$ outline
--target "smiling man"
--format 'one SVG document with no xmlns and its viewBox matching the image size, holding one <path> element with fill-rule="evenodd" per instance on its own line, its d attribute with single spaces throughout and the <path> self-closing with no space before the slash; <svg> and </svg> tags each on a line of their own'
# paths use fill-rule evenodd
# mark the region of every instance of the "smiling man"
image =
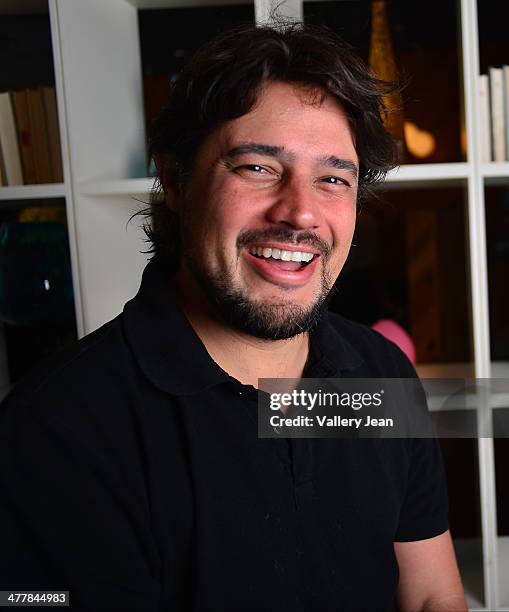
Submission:
<svg viewBox="0 0 509 612">
<path fill-rule="evenodd" d="M 194 328 L 217 363 L 241 382 L 257 387 L 259 377 L 272 375 L 284 377 L 300 376 L 308 357 L 308 332 L 318 320 L 325 301 L 348 255 L 355 225 L 357 195 L 358 161 L 347 117 L 337 101 L 323 92 L 298 83 L 287 83 L 275 80 L 261 84 L 257 102 L 247 113 L 220 126 L 206 140 L 196 155 L 191 181 L 177 192 L 173 182 L 163 179 L 167 205 L 182 217 L 182 256 L 177 275 L 180 301 Z"/>
<path fill-rule="evenodd" d="M 360 197 L 395 164 L 394 146 L 381 121 L 383 87 L 330 32 L 298 24 L 271 28 L 247 26 L 222 35 L 199 52 L 175 82 L 168 105 L 154 124 L 150 145 L 164 198 L 154 198 L 148 232 L 155 254 L 144 273 L 140 291 L 119 316 L 62 354 L 13 391 L 2 407 L 0 437 L 0 590 L 69 590 L 72 610 L 101 610 L 274 612 L 466 610 L 447 523 L 447 499 L 439 450 L 435 440 L 315 439 L 259 439 L 256 432 L 258 378 L 347 377 L 414 377 L 414 370 L 398 349 L 373 331 L 327 312 L 327 299 L 349 253 Z"/>
</svg>

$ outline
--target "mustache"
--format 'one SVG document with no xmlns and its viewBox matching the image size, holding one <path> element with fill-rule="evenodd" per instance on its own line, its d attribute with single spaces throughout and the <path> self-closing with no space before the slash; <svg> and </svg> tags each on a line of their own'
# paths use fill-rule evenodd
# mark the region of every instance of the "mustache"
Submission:
<svg viewBox="0 0 509 612">
<path fill-rule="evenodd" d="M 325 259 L 329 258 L 332 252 L 332 247 L 324 240 L 311 231 L 296 231 L 283 227 L 278 228 L 269 228 L 262 230 L 247 230 L 238 235 L 236 244 L 238 252 L 244 247 L 254 242 L 271 241 L 271 240 L 291 243 L 294 245 L 304 245 L 312 248 L 318 250 Z"/>
</svg>

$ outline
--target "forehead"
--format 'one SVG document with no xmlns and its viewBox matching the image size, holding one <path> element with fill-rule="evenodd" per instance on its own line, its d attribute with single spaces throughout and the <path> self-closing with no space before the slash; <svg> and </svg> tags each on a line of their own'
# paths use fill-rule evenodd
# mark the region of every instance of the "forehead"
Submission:
<svg viewBox="0 0 509 612">
<path fill-rule="evenodd" d="M 215 146 L 222 152 L 246 142 L 264 142 L 294 152 L 297 159 L 310 156 L 323 157 L 328 155 L 345 156 L 357 161 L 352 131 L 346 113 L 337 100 L 320 90 L 288 83 L 272 82 L 264 86 L 254 107 L 246 114 L 224 124 L 211 137 Z"/>
</svg>

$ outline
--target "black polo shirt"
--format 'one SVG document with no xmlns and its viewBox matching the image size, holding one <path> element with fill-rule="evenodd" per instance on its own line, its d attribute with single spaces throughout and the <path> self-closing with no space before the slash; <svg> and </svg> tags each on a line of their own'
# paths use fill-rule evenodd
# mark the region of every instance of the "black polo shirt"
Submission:
<svg viewBox="0 0 509 612">
<path fill-rule="evenodd" d="M 139 295 L 125 305 L 123 313 L 61 354 L 11 393 L 0 410 L 0 590 L 69 589 L 72 610 L 206 611 L 217 612 L 378 611 L 392 610 L 399 575 L 392 542 L 426 539 L 448 529 L 444 476 L 435 440 L 316 439 L 258 439 L 256 391 L 231 378 L 211 358 L 173 298 L 169 273 L 155 260 L 146 267 Z M 375 332 L 331 314 L 312 333 L 306 377 L 413 377 L 413 369 L 399 350 Z"/>
</svg>

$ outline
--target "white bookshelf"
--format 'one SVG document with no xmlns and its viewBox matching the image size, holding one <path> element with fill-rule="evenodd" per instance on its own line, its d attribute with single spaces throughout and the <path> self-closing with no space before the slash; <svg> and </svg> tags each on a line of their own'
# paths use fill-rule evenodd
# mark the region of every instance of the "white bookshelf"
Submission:
<svg viewBox="0 0 509 612">
<path fill-rule="evenodd" d="M 65 198 L 67 213 L 78 331 L 80 336 L 92 331 L 118 313 L 125 302 L 136 293 L 147 257 L 139 252 L 145 249 L 139 218 L 126 227 L 129 217 L 143 205 L 136 200 L 147 200 L 154 179 L 146 177 L 145 142 L 138 18 L 138 9 L 246 4 L 235 0 L 0 0 L 0 15 L 49 11 L 62 148 L 64 179 L 62 184 L 0 187 L 0 209 L 6 201 L 45 198 Z M 462 65 L 466 134 L 468 156 L 466 162 L 403 166 L 388 175 L 387 188 L 432 188 L 451 184 L 462 185 L 465 190 L 468 214 L 469 274 L 473 360 L 468 364 L 421 364 L 418 371 L 425 377 L 472 377 L 509 376 L 509 364 L 490 363 L 484 192 L 485 184 L 509 184 L 509 163 L 482 164 L 479 156 L 480 128 L 476 84 L 479 67 L 479 53 L 476 0 L 460 0 Z M 481 610 L 509 610 L 509 538 L 497 537 L 493 442 L 483 438 L 479 442 L 479 470 L 482 540 L 457 544 L 471 608 Z M 267 15 L 271 0 L 254 0 L 255 15 Z M 300 0 L 292 0 L 286 11 L 292 14 L 301 10 Z"/>
<path fill-rule="evenodd" d="M 66 196 L 66 189 L 64 183 L 56 183 L 54 184 L 32 185 L 13 186 L 11 187 L 5 186 L 0 188 L 0 208 L 2 205 L 2 200 L 15 200 L 55 198 L 61 198 Z"/>
<path fill-rule="evenodd" d="M 465 181 L 469 176 L 472 171 L 472 166 L 466 162 L 459 162 L 457 163 L 423 164 L 409 165 L 403 165 L 389 172 L 387 178 L 387 182 L 390 186 L 403 187 L 414 187 L 417 185 L 420 187 L 435 187 L 447 182 Z"/>
<path fill-rule="evenodd" d="M 81 183 L 77 186 L 77 190 L 81 195 L 88 196 L 127 196 L 132 195 L 141 196 L 147 198 L 154 183 L 154 178 L 139 178 L 137 179 L 128 179 L 112 181 L 93 181 Z"/>
</svg>

